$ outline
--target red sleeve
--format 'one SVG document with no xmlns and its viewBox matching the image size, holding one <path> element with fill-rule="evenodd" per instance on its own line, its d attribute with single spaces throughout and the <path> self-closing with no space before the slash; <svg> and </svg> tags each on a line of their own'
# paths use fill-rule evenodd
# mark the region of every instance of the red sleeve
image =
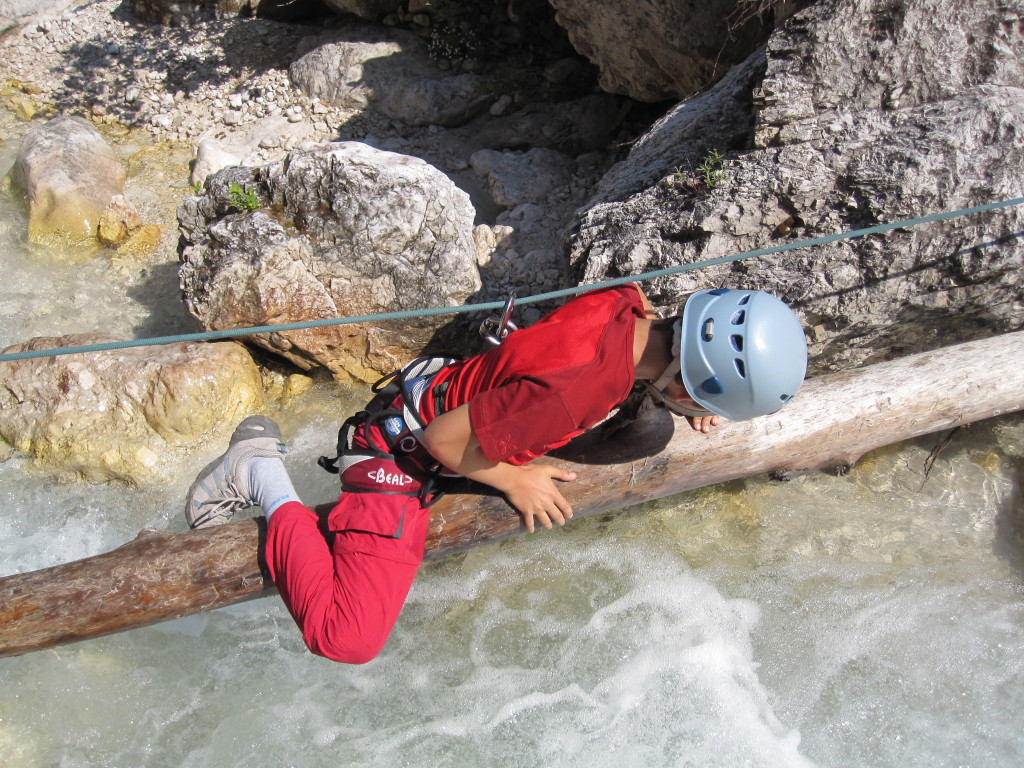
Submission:
<svg viewBox="0 0 1024 768">
<path fill-rule="evenodd" d="M 550 448 L 564 443 L 567 437 L 579 432 L 579 424 L 561 394 L 534 380 L 524 379 L 481 393 L 470 402 L 470 421 L 485 457 L 494 462 L 505 461 L 525 452 L 541 456 Z"/>
</svg>

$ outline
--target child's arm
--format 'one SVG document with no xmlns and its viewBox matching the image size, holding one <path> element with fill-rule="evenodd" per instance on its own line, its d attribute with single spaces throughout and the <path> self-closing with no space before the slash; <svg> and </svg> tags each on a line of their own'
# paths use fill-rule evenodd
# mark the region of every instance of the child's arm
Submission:
<svg viewBox="0 0 1024 768">
<path fill-rule="evenodd" d="M 646 319 L 656 319 L 657 315 L 650 301 L 642 289 L 637 284 L 636 288 L 640 296 Z"/>
<path fill-rule="evenodd" d="M 553 523 L 561 525 L 573 514 L 571 507 L 556 487 L 553 480 L 572 481 L 577 474 L 549 465 L 531 465 L 517 466 L 503 462 L 492 462 L 485 457 L 471 426 L 468 405 L 463 405 L 434 419 L 423 432 L 423 443 L 432 456 L 449 469 L 463 476 L 491 486 L 504 493 L 508 499 L 523 515 L 527 530 L 532 533 L 535 529 L 535 519 L 545 528 L 551 529 Z"/>
</svg>

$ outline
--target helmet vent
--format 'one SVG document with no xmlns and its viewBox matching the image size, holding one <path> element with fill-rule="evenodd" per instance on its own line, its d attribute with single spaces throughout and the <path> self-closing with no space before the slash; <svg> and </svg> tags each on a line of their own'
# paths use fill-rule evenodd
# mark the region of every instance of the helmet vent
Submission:
<svg viewBox="0 0 1024 768">
<path fill-rule="evenodd" d="M 743 341 L 744 337 L 741 335 L 735 334 L 730 336 L 731 345 L 736 352 L 743 352 Z"/>
<path fill-rule="evenodd" d="M 751 297 L 751 293 L 750 295 L 749 293 L 745 295 L 736 303 L 741 306 L 744 305 L 749 302 L 749 301 Z"/>
<path fill-rule="evenodd" d="M 738 358 L 734 358 L 734 364 L 738 374 L 740 378 L 746 378 L 745 370 L 745 366 L 744 361 Z"/>
<path fill-rule="evenodd" d="M 703 381 L 700 388 L 706 393 L 712 395 L 719 395 L 724 393 L 724 388 L 717 377 L 711 377 Z"/>
<path fill-rule="evenodd" d="M 786 394 L 782 394 L 781 396 L 780 394 L 780 401 L 784 403 L 789 401 L 794 396 Z"/>
<path fill-rule="evenodd" d="M 731 321 L 731 325 L 742 325 L 745 321 L 745 310 L 739 310 L 732 316 Z"/>
</svg>

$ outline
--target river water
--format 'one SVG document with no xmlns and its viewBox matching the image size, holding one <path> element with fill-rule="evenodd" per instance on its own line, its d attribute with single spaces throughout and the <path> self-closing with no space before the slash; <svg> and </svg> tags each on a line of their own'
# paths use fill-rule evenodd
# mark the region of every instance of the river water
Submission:
<svg viewBox="0 0 1024 768">
<path fill-rule="evenodd" d="M 1015 766 L 1024 762 L 1019 725 L 1024 717 L 1024 511 L 1019 484 L 1024 453 L 1024 418 L 1009 416 L 959 431 L 925 477 L 925 461 L 941 435 L 870 454 L 844 478 L 812 474 L 779 485 L 760 478 L 705 489 L 426 563 L 382 656 L 363 667 L 342 666 L 311 656 L 277 597 L 0 662 L 0 765 L 21 768 L 107 766 L 617 766 Z M 191 328 L 177 298 L 172 247 L 140 262 L 102 256 L 74 267 L 23 246 L 24 210 L 0 194 L 0 346 L 40 335 L 100 328 L 127 335 L 157 335 Z M 180 501 L 196 471 L 221 449 L 212 445 L 183 462 L 179 472 L 154 489 L 55 483 L 20 456 L 0 465 L 0 575 L 32 570 L 107 551 L 149 526 L 184 530 Z M 335 429 L 361 394 L 321 387 L 278 418 L 293 448 L 288 464 L 307 503 L 333 497 L 335 481 L 314 466 L 315 458 L 332 447 Z M 134 170 L 130 185 L 146 219 L 159 221 L 173 241 L 173 201 L 187 192 L 185 155 L 126 141 L 118 149 Z M 7 125 L 0 160 L 8 168 L 20 127 Z"/>
</svg>

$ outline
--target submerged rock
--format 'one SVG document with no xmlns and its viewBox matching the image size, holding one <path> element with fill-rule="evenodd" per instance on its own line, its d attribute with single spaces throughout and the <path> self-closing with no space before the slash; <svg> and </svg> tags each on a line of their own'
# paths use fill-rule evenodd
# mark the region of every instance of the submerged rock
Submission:
<svg viewBox="0 0 1024 768">
<path fill-rule="evenodd" d="M 867 0 L 825 0 L 791 18 L 766 46 L 709 93 L 679 105 L 637 143 L 630 157 L 607 174 L 596 195 L 577 215 L 570 255 L 576 277 L 586 282 L 693 263 L 811 238 L 1019 197 L 1024 164 L 1024 138 L 1017 127 L 1024 123 L 1024 42 L 1013 14 L 998 0 L 961 5 L 947 0 L 910 0 L 896 5 Z M 675 274 L 644 283 L 656 305 L 668 310 L 693 288 L 742 286 L 772 291 L 793 304 L 812 331 L 812 355 L 819 368 L 850 366 L 1024 326 L 1024 286 L 1018 278 L 1024 259 L 1024 209 L 1013 208 Z"/>
<path fill-rule="evenodd" d="M 215 437 L 226 437 L 241 418 L 264 407 L 264 394 L 260 373 L 245 347 L 232 341 L 212 344 L 182 343 L 152 348 L 134 348 L 0 363 L 0 446 L 30 454 L 40 468 L 66 478 L 79 477 L 96 482 L 115 480 L 137 485 L 160 481 L 181 451 Z M 8 353 L 111 342 L 119 339 L 98 333 L 38 338 L 3 350 Z"/>
<path fill-rule="evenodd" d="M 89 122 L 79 117 L 58 117 L 32 129 L 25 135 L 11 174 L 12 186 L 26 194 L 29 207 L 27 239 L 32 243 L 64 245 L 95 242 L 97 236 L 109 243 L 122 242 L 139 224 L 139 217 L 132 204 L 123 197 L 126 174 L 109 145 Z"/>
<path fill-rule="evenodd" d="M 179 208 L 182 262 L 180 278 L 188 309 L 208 329 L 236 328 L 466 304 L 481 288 L 473 236 L 474 210 L 467 195 L 438 170 L 419 159 L 375 149 L 355 141 L 306 146 L 290 153 L 284 161 L 257 169 L 229 168 L 208 178 L 206 195 L 187 198 Z M 442 332 L 448 318 L 422 318 L 291 331 L 253 337 L 254 342 L 307 370 L 322 366 L 341 378 L 374 380 L 433 343 L 460 347 L 462 323 Z M 246 212 L 237 205 L 240 190 L 250 192 L 259 209 Z"/>
</svg>

